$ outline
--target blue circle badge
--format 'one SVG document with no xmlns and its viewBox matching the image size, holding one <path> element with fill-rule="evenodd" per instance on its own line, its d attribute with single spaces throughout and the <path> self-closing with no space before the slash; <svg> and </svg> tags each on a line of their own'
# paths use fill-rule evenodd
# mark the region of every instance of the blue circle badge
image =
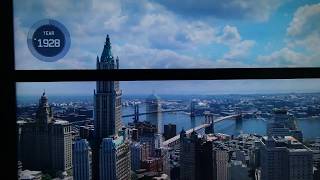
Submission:
<svg viewBox="0 0 320 180">
<path fill-rule="evenodd" d="M 44 19 L 34 24 L 31 28 L 28 34 L 27 44 L 29 49 L 34 56 L 40 60 L 47 62 L 53 62 L 58 60 L 65 56 L 68 51 L 70 47 L 71 40 L 70 39 L 70 35 L 68 31 L 64 25 L 55 20 L 49 19 Z"/>
</svg>

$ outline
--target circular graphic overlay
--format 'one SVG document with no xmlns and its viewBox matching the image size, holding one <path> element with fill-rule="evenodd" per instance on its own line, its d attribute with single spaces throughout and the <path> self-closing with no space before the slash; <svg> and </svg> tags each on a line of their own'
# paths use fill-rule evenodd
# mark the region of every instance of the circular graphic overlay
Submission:
<svg viewBox="0 0 320 180">
<path fill-rule="evenodd" d="M 32 26 L 28 34 L 27 44 L 29 49 L 33 55 L 40 60 L 47 62 L 53 62 L 58 60 L 65 56 L 68 51 L 70 47 L 71 40 L 70 39 L 70 35 L 68 31 L 64 25 L 55 20 L 49 19 L 45 19 L 40 21 L 39 21 Z"/>
</svg>

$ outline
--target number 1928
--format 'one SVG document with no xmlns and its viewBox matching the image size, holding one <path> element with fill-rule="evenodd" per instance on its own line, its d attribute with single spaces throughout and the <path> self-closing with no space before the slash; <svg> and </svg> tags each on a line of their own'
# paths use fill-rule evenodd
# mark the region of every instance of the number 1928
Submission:
<svg viewBox="0 0 320 180">
<path fill-rule="evenodd" d="M 43 47 L 60 47 L 60 39 L 38 39 L 38 47 L 42 48 Z"/>
</svg>

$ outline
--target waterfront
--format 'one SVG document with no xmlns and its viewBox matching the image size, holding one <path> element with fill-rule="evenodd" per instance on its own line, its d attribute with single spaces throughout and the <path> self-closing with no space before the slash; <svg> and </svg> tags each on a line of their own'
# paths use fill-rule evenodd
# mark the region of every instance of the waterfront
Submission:
<svg viewBox="0 0 320 180">
<path fill-rule="evenodd" d="M 242 125 L 237 126 L 234 120 L 232 119 L 225 120 L 221 122 L 215 124 L 215 132 L 219 133 L 223 133 L 231 135 L 238 135 L 242 132 L 243 133 L 255 133 L 261 135 L 266 135 L 266 124 L 267 124 L 266 120 L 252 118 L 248 119 L 242 119 Z M 162 121 L 162 125 L 172 123 L 177 125 L 177 134 L 184 128 L 186 130 L 199 125 L 203 123 L 205 120 L 203 116 L 198 116 L 193 120 L 191 120 L 190 116 L 184 112 L 178 112 L 174 113 L 161 113 L 160 117 Z M 313 118 L 297 118 L 297 123 L 298 129 L 302 130 L 304 138 L 310 140 L 320 136 L 320 117 L 316 118 Z M 123 114 L 133 114 L 134 110 L 135 109 L 131 106 L 127 107 L 123 107 Z M 132 117 L 127 117 L 122 119 L 125 126 L 129 122 L 133 122 Z M 145 111 L 145 107 L 141 106 L 140 111 L 143 112 Z M 145 120 L 145 116 L 140 116 L 140 120 Z"/>
<path fill-rule="evenodd" d="M 262 135 L 266 135 L 266 120 L 258 119 L 250 118 L 252 119 L 243 119 L 242 126 L 236 126 L 234 120 L 225 120 L 216 124 L 215 125 L 215 132 L 225 133 L 232 135 L 237 135 L 241 133 L 256 133 Z M 177 125 L 177 134 L 184 128 L 186 130 L 199 125 L 204 122 L 204 117 L 198 116 L 192 121 L 190 117 L 186 112 L 175 112 L 173 113 L 162 113 L 160 116 L 162 123 L 162 129 L 164 124 L 172 123 Z M 310 140 L 320 136 L 320 117 L 313 118 L 311 117 L 307 117 L 305 118 L 297 118 L 297 123 L 298 129 L 302 130 L 304 138 Z M 86 106 L 92 108 L 92 103 L 93 97 L 90 95 L 85 95 L 81 96 L 51 96 L 50 99 L 52 99 L 52 103 L 68 103 L 73 102 L 73 104 L 78 103 Z M 37 96 L 23 96 L 17 98 L 17 104 L 24 105 L 37 104 Z M 134 114 L 134 106 L 122 106 L 122 115 Z M 125 125 L 133 121 L 132 117 L 127 117 L 122 119 L 124 125 Z M 183 96 L 179 97 L 173 96 L 175 98 L 180 99 L 187 102 L 191 97 L 187 97 Z M 140 113 L 145 112 L 145 105 L 140 103 Z M 140 120 L 145 120 L 146 116 L 140 116 Z M 141 97 L 134 97 L 140 99 L 144 99 L 145 95 Z"/>
</svg>

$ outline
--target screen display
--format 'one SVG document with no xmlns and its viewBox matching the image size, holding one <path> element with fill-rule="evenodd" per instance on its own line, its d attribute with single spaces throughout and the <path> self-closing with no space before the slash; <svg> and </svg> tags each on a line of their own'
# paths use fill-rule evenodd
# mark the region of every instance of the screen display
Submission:
<svg viewBox="0 0 320 180">
<path fill-rule="evenodd" d="M 86 0 L 82 1 L 72 0 L 42 0 L 14 0 L 14 26 L 15 66 L 16 70 L 63 69 L 96 69 L 96 58 L 101 58 L 106 42 L 109 48 L 108 53 L 110 61 L 119 58 L 119 69 L 187 68 L 204 68 L 275 67 L 319 67 L 320 27 L 318 21 L 320 17 L 320 3 L 315 0 L 293 1 L 285 1 L 267 0 L 257 1 L 251 0 L 247 1 L 237 0 L 225 1 L 189 0 L 185 2 L 166 0 L 155 1 L 151 0 L 132 1 L 126 0 Z M 109 42 L 106 41 L 109 34 Z"/>
<path fill-rule="evenodd" d="M 191 81 L 140 81 L 130 82 L 126 81 L 68 82 L 39 82 L 17 83 L 17 109 L 18 163 L 20 177 L 28 175 L 45 178 L 108 179 L 113 177 L 127 179 L 152 178 L 156 177 L 166 179 L 217 179 L 249 179 L 254 176 L 267 179 L 273 179 L 285 176 L 289 179 L 311 179 L 317 176 L 319 165 L 320 120 L 320 79 L 298 79 L 292 80 L 283 79 L 279 80 L 231 80 Z M 276 165 L 287 170 L 279 172 L 277 168 L 270 168 Z"/>
</svg>

